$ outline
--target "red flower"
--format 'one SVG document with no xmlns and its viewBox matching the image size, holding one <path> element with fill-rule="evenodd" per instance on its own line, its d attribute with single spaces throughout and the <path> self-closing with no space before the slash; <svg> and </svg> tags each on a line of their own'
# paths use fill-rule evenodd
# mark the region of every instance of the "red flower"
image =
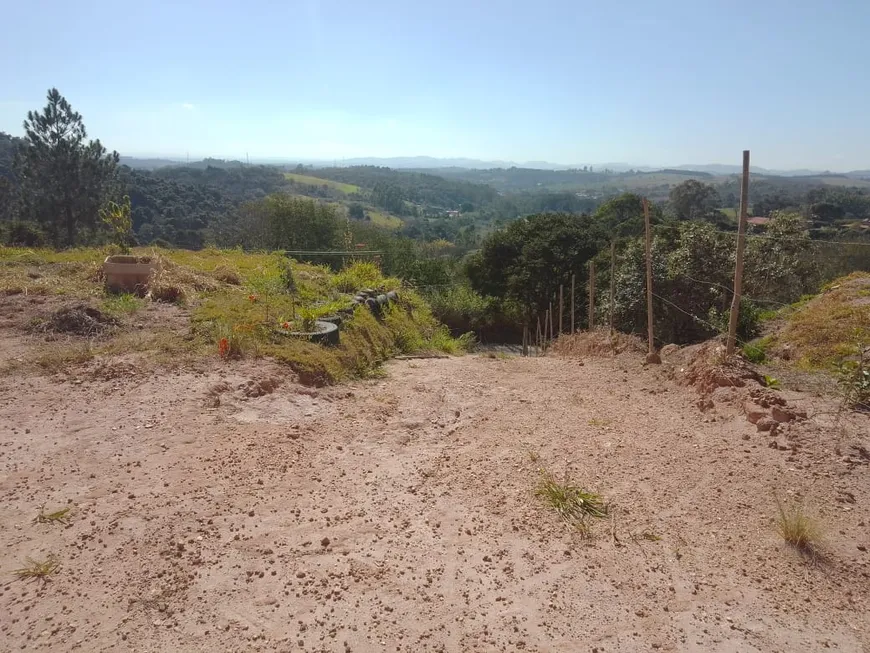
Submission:
<svg viewBox="0 0 870 653">
<path fill-rule="evenodd" d="M 249 301 L 253 303 L 255 303 L 257 300 L 258 299 L 256 295 L 254 294 L 252 294 L 248 296 Z"/>
<path fill-rule="evenodd" d="M 290 327 L 290 323 L 285 321 L 284 323 L 283 321 L 282 328 L 285 329 L 289 329 Z"/>
</svg>

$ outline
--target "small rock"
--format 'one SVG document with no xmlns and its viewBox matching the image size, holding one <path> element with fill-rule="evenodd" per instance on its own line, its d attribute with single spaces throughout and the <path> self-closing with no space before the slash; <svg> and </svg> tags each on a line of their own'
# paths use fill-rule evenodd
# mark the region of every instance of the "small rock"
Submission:
<svg viewBox="0 0 870 653">
<path fill-rule="evenodd" d="M 325 548 L 329 546 L 330 542 L 330 540 L 328 537 L 324 537 L 320 542 L 321 546 Z"/>
<path fill-rule="evenodd" d="M 753 424 L 758 424 L 758 422 L 764 418 L 769 417 L 768 412 L 762 407 L 752 402 L 748 401 L 744 403 L 744 409 L 748 421 Z"/>
</svg>

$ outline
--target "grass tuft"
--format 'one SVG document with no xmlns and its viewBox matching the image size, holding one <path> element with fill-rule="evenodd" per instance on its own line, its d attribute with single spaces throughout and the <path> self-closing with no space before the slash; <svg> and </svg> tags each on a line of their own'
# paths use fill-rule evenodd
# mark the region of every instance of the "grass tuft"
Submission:
<svg viewBox="0 0 870 653">
<path fill-rule="evenodd" d="M 607 515 L 608 509 L 601 496 L 595 493 L 587 491 L 571 483 L 567 476 L 561 482 L 556 479 L 548 472 L 543 471 L 534 495 L 544 500 L 565 522 L 578 528 L 584 532 L 588 530 L 586 521 L 588 517 L 602 518 Z"/>
<path fill-rule="evenodd" d="M 793 503 L 787 506 L 783 505 L 779 498 L 775 497 L 778 512 L 777 521 L 778 532 L 788 544 L 804 554 L 814 554 L 818 552 L 821 541 L 821 529 L 817 521 L 807 514 L 803 503 Z"/>
<path fill-rule="evenodd" d="M 60 568 L 60 563 L 55 556 L 51 555 L 44 561 L 40 562 L 30 558 L 26 560 L 27 566 L 13 571 L 15 576 L 22 580 L 35 579 L 39 579 L 45 581 L 49 580 L 49 576 L 55 574 Z"/>
<path fill-rule="evenodd" d="M 48 523 L 53 524 L 55 523 L 68 524 L 70 520 L 71 507 L 66 507 L 53 512 L 47 513 L 41 508 L 34 521 L 37 523 Z"/>
</svg>

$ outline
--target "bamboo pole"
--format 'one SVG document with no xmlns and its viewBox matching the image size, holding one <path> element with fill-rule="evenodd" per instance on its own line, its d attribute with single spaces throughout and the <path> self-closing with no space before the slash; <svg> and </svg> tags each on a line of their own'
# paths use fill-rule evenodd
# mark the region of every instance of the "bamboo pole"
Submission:
<svg viewBox="0 0 870 653">
<path fill-rule="evenodd" d="M 564 288 L 563 284 L 560 284 L 559 289 L 559 336 L 564 332 L 563 325 L 564 324 L 563 319 L 564 300 L 563 293 Z"/>
<path fill-rule="evenodd" d="M 740 208 L 734 280 L 733 297 L 730 314 L 728 335 L 726 345 L 726 356 L 733 355 L 735 347 L 737 326 L 741 299 L 744 262 L 745 236 L 748 206 L 750 150 L 743 150 L 743 171 L 741 187 Z"/>
</svg>

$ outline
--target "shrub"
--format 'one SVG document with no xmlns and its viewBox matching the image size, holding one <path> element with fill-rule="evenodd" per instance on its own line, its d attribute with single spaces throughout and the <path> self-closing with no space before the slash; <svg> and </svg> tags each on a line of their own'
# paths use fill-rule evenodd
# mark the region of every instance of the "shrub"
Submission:
<svg viewBox="0 0 870 653">
<path fill-rule="evenodd" d="M 34 247 L 42 247 L 45 243 L 46 238 L 44 232 L 37 226 L 28 222 L 16 222 L 9 223 L 6 232 L 5 243 L 11 246 Z"/>
<path fill-rule="evenodd" d="M 335 275 L 332 280 L 333 287 L 342 292 L 352 293 L 365 288 L 378 288 L 382 286 L 384 279 L 379 267 L 370 261 L 358 261 L 353 263 Z"/>
</svg>

